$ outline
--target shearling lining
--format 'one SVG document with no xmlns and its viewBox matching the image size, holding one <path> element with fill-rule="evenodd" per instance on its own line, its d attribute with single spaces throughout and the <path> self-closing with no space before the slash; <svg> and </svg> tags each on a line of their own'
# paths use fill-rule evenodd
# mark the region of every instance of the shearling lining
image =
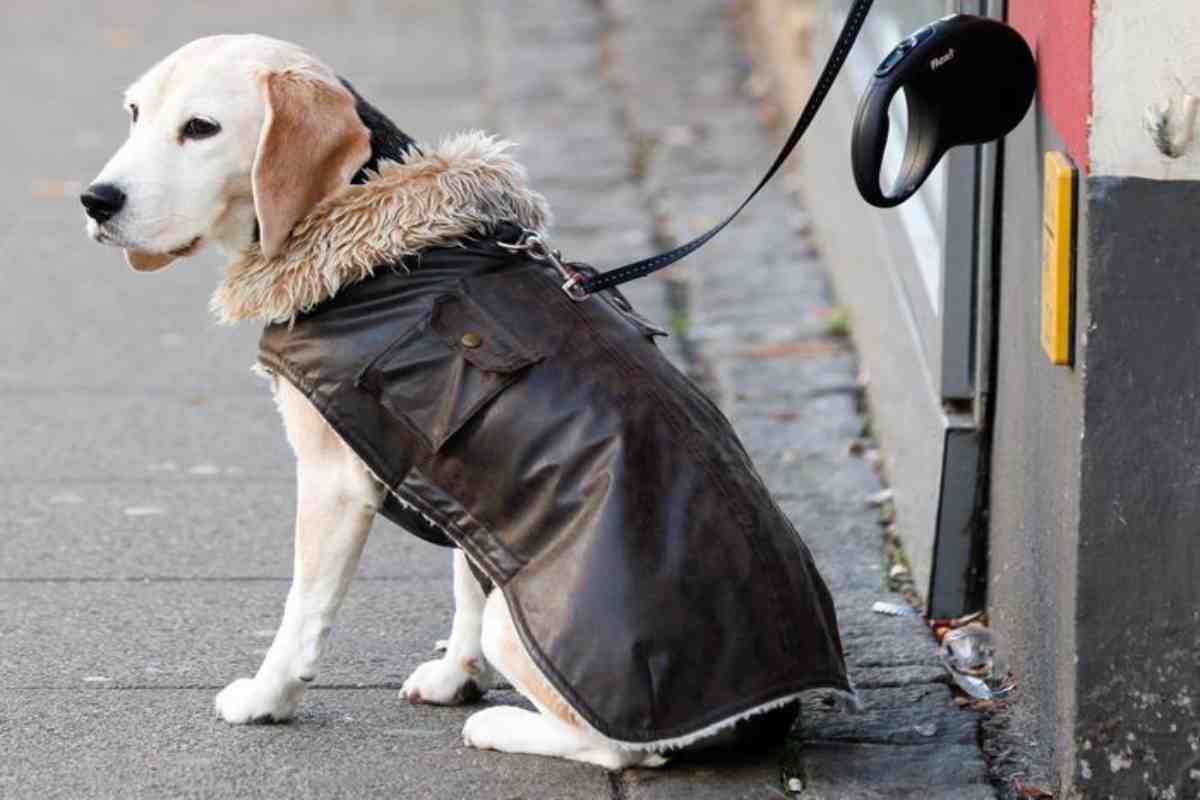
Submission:
<svg viewBox="0 0 1200 800">
<path fill-rule="evenodd" d="M 252 244 L 226 266 L 224 277 L 209 305 L 222 324 L 252 319 L 268 322 L 288 322 L 335 295 L 343 287 L 370 277 L 377 266 L 395 263 L 428 247 L 454 245 L 507 221 L 543 234 L 551 219 L 546 198 L 529 188 L 526 170 L 510 155 L 514 144 L 476 131 L 449 137 L 437 147 L 402 164 L 385 160 L 366 183 L 348 186 L 322 201 L 295 227 L 280 254 L 266 259 L 258 243 Z"/>
</svg>

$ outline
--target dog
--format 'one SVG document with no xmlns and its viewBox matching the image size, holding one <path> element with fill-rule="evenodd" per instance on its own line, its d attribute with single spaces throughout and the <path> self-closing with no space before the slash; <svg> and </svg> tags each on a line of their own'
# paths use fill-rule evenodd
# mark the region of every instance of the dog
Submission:
<svg viewBox="0 0 1200 800">
<path fill-rule="evenodd" d="M 453 545 L 454 616 L 445 655 L 418 666 L 399 691 L 408 702 L 451 705 L 472 701 L 504 679 L 536 708 L 488 707 L 470 716 L 462 732 L 467 746 L 566 758 L 611 769 L 660 766 L 678 749 L 779 740 L 793 722 L 801 692 L 825 686 L 852 700 L 829 596 L 806 550 L 766 492 L 720 413 L 656 353 L 653 328 L 616 295 L 576 304 L 548 284 L 526 249 L 547 227 L 550 212 L 502 141 L 467 133 L 426 152 L 318 58 L 296 45 L 253 34 L 199 39 L 170 54 L 125 91 L 130 135 L 82 196 L 90 238 L 121 249 L 133 270 L 151 273 L 213 245 L 231 259 L 211 306 L 223 321 L 256 319 L 267 323 L 262 357 L 298 468 L 294 577 L 274 641 L 254 677 L 235 680 L 215 697 L 215 713 L 228 723 L 281 722 L 292 716 L 313 679 L 335 615 L 350 583 L 374 517 L 382 513 L 417 533 Z M 426 391 L 425 374 L 395 364 L 394 343 L 330 384 L 336 369 L 323 362 L 306 373 L 297 365 L 313 347 L 375 347 L 372 332 L 341 340 L 346 324 L 321 326 L 372 292 L 362 307 L 378 314 L 384 285 L 396 299 L 389 314 L 420 305 L 418 350 L 448 366 L 462 409 L 386 412 L 397 399 L 372 381 L 400 381 L 406 394 Z M 602 411 L 639 403 L 628 385 L 665 386 L 599 448 L 567 450 L 548 501 L 567 532 L 532 555 L 487 529 L 487 519 L 539 539 L 541 521 L 526 519 L 547 468 L 517 479 L 523 444 L 478 453 L 487 430 L 507 424 L 540 435 L 569 426 L 610 425 Z M 534 412 L 541 391 L 574 392 L 601 359 L 617 378 L 597 381 L 579 413 Z M 647 532 L 603 521 L 651 471 L 664 482 L 662 501 L 643 497 L 638 515 Z M 725 538 L 673 540 L 671 531 L 699 529 L 700 520 Z M 680 506 L 671 497 L 683 473 L 695 484 Z M 628 565 L 603 554 L 652 546 Z M 675 444 L 634 445 L 661 427 Z M 527 578 L 537 564 L 553 566 L 550 585 Z M 513 225 L 522 233 L 501 246 L 487 240 Z M 581 471 L 582 500 L 560 476 Z M 508 495 L 477 502 L 480 482 Z M 556 362 L 577 370 L 570 382 L 553 377 Z M 420 287 L 436 284 L 437 296 L 425 303 Z M 545 585 L 575 588 L 560 598 Z M 485 481 L 479 474 L 479 458 L 490 460 Z M 583 341 L 600 349 L 584 360 Z M 467 274 L 464 259 L 485 265 Z"/>
</svg>

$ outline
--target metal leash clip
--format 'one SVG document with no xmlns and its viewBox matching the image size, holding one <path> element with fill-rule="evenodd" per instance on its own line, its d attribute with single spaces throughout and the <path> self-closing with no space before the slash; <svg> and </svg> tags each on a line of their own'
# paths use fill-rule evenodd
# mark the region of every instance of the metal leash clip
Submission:
<svg viewBox="0 0 1200 800">
<path fill-rule="evenodd" d="M 564 280 L 561 287 L 565 294 L 574 301 L 579 302 L 587 299 L 588 295 L 579 285 L 587 277 L 563 262 L 561 252 L 551 248 L 540 235 L 527 230 L 516 243 L 496 242 L 500 247 L 514 253 L 520 252 L 535 260 L 550 263 Z"/>
</svg>

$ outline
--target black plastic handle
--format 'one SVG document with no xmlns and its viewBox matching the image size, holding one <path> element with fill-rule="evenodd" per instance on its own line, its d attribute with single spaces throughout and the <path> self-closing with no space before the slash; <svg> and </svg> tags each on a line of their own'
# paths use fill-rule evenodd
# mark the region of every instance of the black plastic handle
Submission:
<svg viewBox="0 0 1200 800">
<path fill-rule="evenodd" d="M 891 51 L 879 65 L 859 104 L 852 137 L 851 156 L 853 172 L 858 189 L 867 202 L 882 208 L 897 206 L 913 195 L 921 186 L 950 147 L 985 143 L 1005 136 L 1018 125 L 1028 111 L 1036 89 L 1037 71 L 1033 54 L 1022 36 L 1004 23 L 984 17 L 956 14 L 923 27 Z M 893 188 L 886 194 L 881 188 L 881 176 L 888 137 L 888 108 L 899 91 L 903 91 L 908 113 L 908 134 L 902 163 Z"/>
</svg>

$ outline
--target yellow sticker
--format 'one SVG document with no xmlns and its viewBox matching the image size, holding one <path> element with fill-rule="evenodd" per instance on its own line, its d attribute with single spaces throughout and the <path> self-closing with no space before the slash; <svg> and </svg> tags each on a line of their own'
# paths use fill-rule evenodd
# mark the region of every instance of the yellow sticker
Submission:
<svg viewBox="0 0 1200 800">
<path fill-rule="evenodd" d="M 1063 153 L 1051 151 L 1045 154 L 1044 168 L 1045 174 L 1044 199 L 1042 281 L 1042 316 L 1041 339 L 1043 348 L 1054 365 L 1071 365 L 1072 305 L 1072 270 L 1074 210 L 1074 170 L 1068 158 Z"/>
</svg>

